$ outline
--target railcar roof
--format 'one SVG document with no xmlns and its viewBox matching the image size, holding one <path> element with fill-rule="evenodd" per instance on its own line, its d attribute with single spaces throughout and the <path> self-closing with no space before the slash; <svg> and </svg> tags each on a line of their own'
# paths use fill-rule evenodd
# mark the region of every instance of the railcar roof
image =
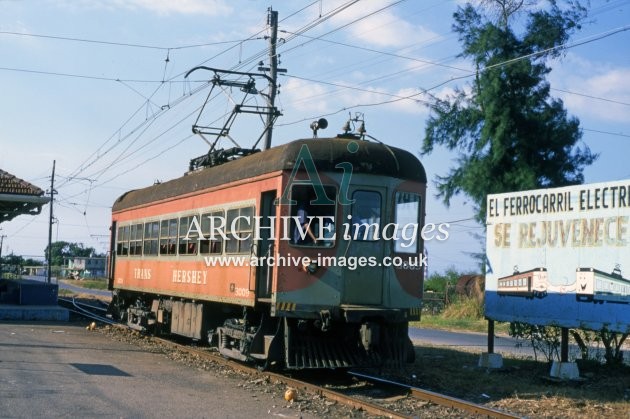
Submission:
<svg viewBox="0 0 630 419">
<path fill-rule="evenodd" d="M 404 150 L 378 143 L 338 137 L 339 138 L 314 138 L 298 140 L 278 146 L 216 166 L 201 169 L 172 180 L 141 189 L 129 191 L 119 197 L 115 202 L 112 209 L 114 212 L 217 186 L 223 184 L 282 170 L 293 170 L 302 145 L 306 144 L 317 170 L 326 171 L 341 171 L 334 166 L 341 162 L 350 162 L 353 167 L 353 173 L 362 173 L 386 176 L 426 183 L 426 173 L 420 161 L 412 154 Z M 348 149 L 348 144 L 353 141 L 359 144 L 358 150 L 352 154 Z"/>
</svg>

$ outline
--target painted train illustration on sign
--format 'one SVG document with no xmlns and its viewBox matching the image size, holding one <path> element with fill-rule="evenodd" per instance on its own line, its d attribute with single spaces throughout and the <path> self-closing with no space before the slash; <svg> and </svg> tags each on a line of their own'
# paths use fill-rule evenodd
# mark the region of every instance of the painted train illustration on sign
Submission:
<svg viewBox="0 0 630 419">
<path fill-rule="evenodd" d="M 576 300 L 600 303 L 606 302 L 619 303 L 630 303 L 630 280 L 624 279 L 618 266 L 610 274 L 597 269 L 591 268 L 578 268 L 576 272 L 577 289 L 576 290 Z"/>
<path fill-rule="evenodd" d="M 506 276 L 498 279 L 497 294 L 500 296 L 517 296 L 529 298 L 541 298 L 546 296 L 549 284 L 548 275 L 546 268 L 541 267 L 518 273 L 517 268 L 512 275 Z"/>
</svg>

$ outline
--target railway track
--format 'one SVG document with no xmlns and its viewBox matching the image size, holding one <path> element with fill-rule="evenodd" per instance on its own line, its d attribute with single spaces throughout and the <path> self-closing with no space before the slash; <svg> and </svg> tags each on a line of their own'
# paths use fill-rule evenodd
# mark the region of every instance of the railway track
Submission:
<svg viewBox="0 0 630 419">
<path fill-rule="evenodd" d="M 392 418 L 407 418 L 417 416 L 418 412 L 407 412 L 386 406 L 382 403 L 368 395 L 362 395 L 356 384 L 352 386 L 352 392 L 346 392 L 329 388 L 321 382 L 316 383 L 308 379 L 291 377 L 287 375 L 268 371 L 261 371 L 252 366 L 240 363 L 223 357 L 216 353 L 197 347 L 193 347 L 158 337 L 150 337 L 153 341 L 169 350 L 174 350 L 183 352 L 205 361 L 209 361 L 236 371 L 274 382 L 281 383 L 288 387 L 296 389 L 299 394 L 310 393 L 370 415 Z M 519 417 L 509 413 L 445 395 L 358 372 L 349 372 L 349 377 L 371 383 L 372 392 L 375 386 L 381 386 L 385 388 L 395 388 L 398 396 L 393 399 L 410 398 L 432 403 L 445 408 L 454 409 L 464 414 L 480 417 L 503 418 L 514 418 Z M 59 298 L 60 304 L 78 315 L 121 329 L 130 329 L 126 326 L 119 324 L 104 316 L 105 308 L 81 303 L 73 299 Z"/>
</svg>

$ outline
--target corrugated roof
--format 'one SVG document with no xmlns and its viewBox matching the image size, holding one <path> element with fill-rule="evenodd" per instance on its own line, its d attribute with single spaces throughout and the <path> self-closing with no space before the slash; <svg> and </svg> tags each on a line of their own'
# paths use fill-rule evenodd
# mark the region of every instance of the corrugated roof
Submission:
<svg viewBox="0 0 630 419">
<path fill-rule="evenodd" d="M 44 191 L 38 187 L 31 184 L 7 172 L 0 169 L 0 194 L 12 194 L 25 195 L 38 196 L 43 195 Z"/>
<path fill-rule="evenodd" d="M 340 162 L 348 162 L 352 165 L 354 174 L 363 173 L 394 177 L 426 183 L 426 174 L 422 165 L 414 155 L 404 150 L 382 144 L 343 138 L 301 139 L 213 167 L 205 168 L 176 179 L 142 189 L 127 192 L 118 198 L 112 208 L 114 212 L 166 199 L 267 173 L 293 169 L 303 145 L 308 145 L 309 154 L 317 170 L 328 171 L 340 170 L 335 167 Z M 348 147 L 351 142 L 359 144 L 357 151 L 349 151 Z"/>
<path fill-rule="evenodd" d="M 42 196 L 45 191 L 36 186 L 0 169 L 0 222 L 8 221 L 20 215 L 25 214 L 35 215 L 41 212 L 42 205 L 49 202 L 49 198 Z"/>
</svg>

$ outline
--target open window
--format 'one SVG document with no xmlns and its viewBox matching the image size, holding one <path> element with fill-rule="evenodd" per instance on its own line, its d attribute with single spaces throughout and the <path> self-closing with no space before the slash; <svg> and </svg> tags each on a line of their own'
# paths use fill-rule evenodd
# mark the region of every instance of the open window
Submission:
<svg viewBox="0 0 630 419">
<path fill-rule="evenodd" d="M 290 244 L 297 246 L 306 246 L 329 247 L 334 246 L 336 234 L 336 227 L 335 222 L 337 189 L 333 186 L 323 186 L 323 191 L 326 196 L 318 196 L 315 188 L 311 185 L 293 185 L 290 196 L 295 203 L 291 206 L 291 217 Z M 321 195 L 322 190 L 318 191 Z"/>
</svg>

